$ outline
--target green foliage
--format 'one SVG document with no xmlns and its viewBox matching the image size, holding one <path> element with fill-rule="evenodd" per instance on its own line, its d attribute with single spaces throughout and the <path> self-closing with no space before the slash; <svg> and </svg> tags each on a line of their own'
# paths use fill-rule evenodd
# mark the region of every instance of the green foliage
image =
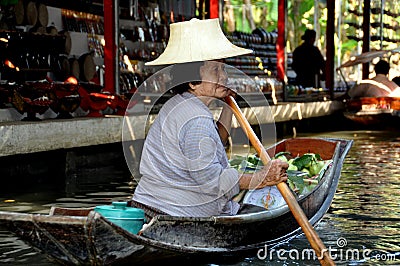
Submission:
<svg viewBox="0 0 400 266">
<path fill-rule="evenodd" d="M 235 155 L 230 161 L 229 159 L 229 163 L 231 167 L 236 169 L 240 172 L 245 173 L 252 173 L 262 167 L 262 163 L 258 156 L 254 155 L 245 156 Z"/>
<path fill-rule="evenodd" d="M 323 160 L 319 154 L 312 153 L 308 153 L 303 155 L 287 160 L 289 167 L 287 170 L 288 178 L 288 184 L 291 189 L 299 195 L 305 195 L 312 191 L 319 182 L 328 166 L 329 166 L 332 160 Z M 286 156 L 291 157 L 290 152 L 281 153 L 276 154 L 275 158 L 281 158 L 282 156 Z"/>
<path fill-rule="evenodd" d="M 302 1 L 298 1 L 297 3 L 299 6 L 299 12 L 300 14 L 304 14 L 310 11 L 314 6 L 314 0 L 306 0 Z"/>
<path fill-rule="evenodd" d="M 353 51 L 357 49 L 358 43 L 356 40 L 348 40 L 344 42 L 342 42 L 341 49 L 343 53 L 353 52 Z"/>
<path fill-rule="evenodd" d="M 291 189 L 295 191 L 296 189 L 300 192 L 304 190 L 305 182 L 304 183 L 304 178 L 307 178 L 305 173 L 298 171 L 289 170 L 287 171 L 288 177 L 288 181 L 289 179 L 291 186 L 292 184 Z"/>
<path fill-rule="evenodd" d="M 318 154 L 308 153 L 310 154 L 304 154 L 303 156 L 295 158 L 292 164 L 296 166 L 299 169 L 297 170 L 302 170 L 305 168 L 307 168 L 309 170 L 308 168 L 310 167 L 312 163 L 317 161 L 321 159 L 320 155 Z"/>
<path fill-rule="evenodd" d="M 299 195 L 305 195 L 313 190 L 313 189 L 319 182 L 328 166 L 329 166 L 332 160 L 323 160 L 319 154 L 309 153 L 293 158 L 290 152 L 280 152 L 275 155 L 273 159 L 279 159 L 288 162 L 289 166 L 287 170 L 288 178 L 288 184 L 291 189 Z M 253 173 L 261 168 L 263 164 L 258 156 L 254 155 L 245 156 L 235 155 L 229 162 L 231 167 L 236 169 L 240 172 L 245 173 Z"/>
<path fill-rule="evenodd" d="M 286 155 L 290 155 L 290 152 L 283 151 L 285 152 L 279 152 L 274 156 L 275 158 L 279 157 L 283 155 L 286 156 Z"/>
</svg>

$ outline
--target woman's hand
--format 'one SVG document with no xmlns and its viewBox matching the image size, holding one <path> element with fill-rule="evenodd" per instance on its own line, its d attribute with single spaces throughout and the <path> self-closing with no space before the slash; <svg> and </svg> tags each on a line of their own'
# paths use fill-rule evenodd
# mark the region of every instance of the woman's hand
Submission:
<svg viewBox="0 0 400 266">
<path fill-rule="evenodd" d="M 228 93 L 227 97 L 230 96 L 232 96 L 235 100 L 237 96 L 237 92 L 232 89 L 231 89 L 227 87 L 228 89 Z"/>
<path fill-rule="evenodd" d="M 240 189 L 259 189 L 267 186 L 271 186 L 276 185 L 281 182 L 286 182 L 287 178 L 287 174 L 286 171 L 288 167 L 288 163 L 280 160 L 270 160 L 268 164 L 258 171 L 253 174 L 243 174 L 240 181 Z"/>
</svg>

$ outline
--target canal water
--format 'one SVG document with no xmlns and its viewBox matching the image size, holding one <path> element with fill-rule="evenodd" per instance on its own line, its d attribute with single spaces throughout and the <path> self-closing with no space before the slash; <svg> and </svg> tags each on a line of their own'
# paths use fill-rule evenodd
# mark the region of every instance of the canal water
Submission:
<svg viewBox="0 0 400 266">
<path fill-rule="evenodd" d="M 316 231 L 328 249 L 338 265 L 400 265 L 400 132 L 396 131 L 359 130 L 349 131 L 328 132 L 313 134 L 298 134 L 298 136 L 333 137 L 338 138 L 353 139 L 354 143 L 343 165 L 342 174 L 331 208 L 320 223 L 316 227 Z M 88 185 L 76 193 L 65 193 L 65 188 L 58 183 L 52 184 L 51 182 L 41 183 L 27 187 L 10 188 L 0 194 L 0 210 L 27 212 L 47 212 L 52 205 L 75 207 L 82 207 L 106 204 L 118 200 L 127 199 L 131 196 L 134 185 L 127 177 L 113 183 L 107 182 Z M 265 247 L 249 257 L 239 261 L 222 263 L 210 261 L 207 265 L 319 265 L 318 261 L 307 256 L 306 250 L 310 249 L 309 243 L 303 234 L 277 247 Z M 33 265 L 46 266 L 54 264 L 46 259 L 44 255 L 39 253 L 2 227 L 0 227 L 0 265 Z M 127 174 L 126 173 L 108 173 L 110 177 Z"/>
</svg>

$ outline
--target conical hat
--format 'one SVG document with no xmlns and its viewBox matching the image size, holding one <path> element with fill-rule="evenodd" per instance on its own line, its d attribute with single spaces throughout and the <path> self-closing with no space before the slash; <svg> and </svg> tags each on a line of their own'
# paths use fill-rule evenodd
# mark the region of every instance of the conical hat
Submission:
<svg viewBox="0 0 400 266">
<path fill-rule="evenodd" d="M 252 53 L 252 50 L 239 47 L 231 43 L 226 37 L 222 31 L 218 19 L 208 19 L 206 20 L 192 19 L 189 21 L 174 23 L 170 25 L 170 37 L 166 48 L 162 54 L 156 59 L 150 62 L 148 62 L 144 65 L 161 65 L 203 61 L 220 59 L 242 55 Z"/>
</svg>

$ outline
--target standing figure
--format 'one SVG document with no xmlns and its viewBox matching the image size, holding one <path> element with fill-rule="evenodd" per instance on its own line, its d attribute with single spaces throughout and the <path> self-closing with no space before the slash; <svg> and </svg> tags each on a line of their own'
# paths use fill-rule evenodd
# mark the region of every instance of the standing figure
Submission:
<svg viewBox="0 0 400 266">
<path fill-rule="evenodd" d="M 295 77 L 296 84 L 302 86 L 303 88 L 307 87 L 320 88 L 321 86 L 320 81 L 325 79 L 325 61 L 319 49 L 314 45 L 316 37 L 316 31 L 309 29 L 307 29 L 301 38 L 305 41 L 293 51 L 293 60 L 292 67 L 296 74 L 296 79 Z"/>
</svg>

